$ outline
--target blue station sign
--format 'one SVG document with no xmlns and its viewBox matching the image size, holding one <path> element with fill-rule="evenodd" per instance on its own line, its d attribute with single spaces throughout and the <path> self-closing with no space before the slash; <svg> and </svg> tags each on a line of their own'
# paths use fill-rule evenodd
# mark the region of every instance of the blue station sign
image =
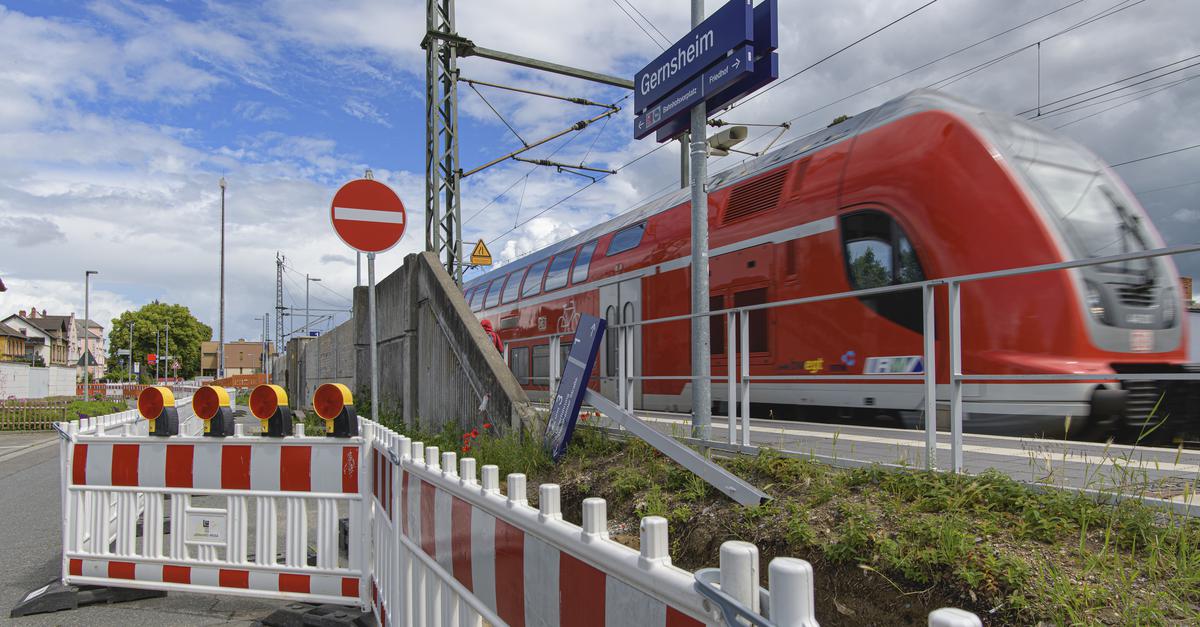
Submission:
<svg viewBox="0 0 1200 627">
<path fill-rule="evenodd" d="M 635 138 L 640 139 L 700 103 L 708 100 L 754 70 L 753 45 L 742 45 L 735 53 L 720 60 L 702 74 L 667 96 L 635 119 Z"/>
<path fill-rule="evenodd" d="M 657 141 L 666 141 L 687 130 L 690 109 L 704 102 L 709 114 L 729 106 L 778 77 L 778 58 L 774 51 L 778 45 L 778 0 L 764 0 L 757 6 L 751 6 L 751 0 L 730 0 L 686 36 L 635 75 L 634 137 L 640 139 L 657 130 Z"/>
<path fill-rule="evenodd" d="M 544 446 L 556 462 L 565 454 L 576 424 L 583 400 L 606 328 L 606 321 L 583 313 L 580 318 L 559 386 L 555 392 L 544 438 Z"/>
<path fill-rule="evenodd" d="M 753 38 L 753 14 L 750 0 L 730 0 L 636 74 L 634 108 L 635 114 L 640 114 L 697 76 L 716 61 L 726 56 L 732 50 Z"/>
</svg>

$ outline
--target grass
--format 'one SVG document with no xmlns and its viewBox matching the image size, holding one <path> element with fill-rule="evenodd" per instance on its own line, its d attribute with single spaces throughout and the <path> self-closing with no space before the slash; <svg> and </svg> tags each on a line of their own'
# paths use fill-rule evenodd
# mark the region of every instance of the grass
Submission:
<svg viewBox="0 0 1200 627">
<path fill-rule="evenodd" d="M 760 547 L 764 577 L 770 557 L 793 556 L 810 560 L 816 570 L 818 614 L 824 624 L 921 624 L 928 611 L 947 605 L 971 609 L 991 624 L 1200 624 L 1200 521 L 1131 501 L 1108 506 L 1083 495 L 1051 489 L 1035 490 L 995 471 L 969 476 L 875 467 L 844 469 L 763 449 L 759 455 L 720 460 L 721 464 L 775 497 L 761 507 L 741 508 L 640 440 L 618 440 L 587 427 L 578 429 L 565 459 L 555 465 L 541 449 L 539 438 L 524 434 L 494 435 L 481 428 L 479 437 L 467 437 L 468 455 L 500 467 L 501 476 L 515 471 L 528 475 L 532 501 L 540 481 L 561 484 L 564 517 L 577 523 L 582 499 L 593 496 L 607 498 L 612 538 L 636 547 L 639 517 L 656 514 L 669 520 L 674 564 L 689 569 L 716 566 L 720 543 L 734 539 L 752 541 Z M 389 420 L 391 427 L 426 444 L 463 453 L 464 435 L 456 426 L 430 433 Z"/>
</svg>

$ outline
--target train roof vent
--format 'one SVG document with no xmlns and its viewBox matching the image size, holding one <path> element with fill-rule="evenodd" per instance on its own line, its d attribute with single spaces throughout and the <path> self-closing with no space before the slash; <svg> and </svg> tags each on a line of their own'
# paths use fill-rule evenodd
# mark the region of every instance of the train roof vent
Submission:
<svg viewBox="0 0 1200 627">
<path fill-rule="evenodd" d="M 726 224 L 774 207 L 777 205 L 788 172 L 787 168 L 782 168 L 776 171 L 756 180 L 739 185 L 732 190 L 722 218 L 722 223 Z"/>
</svg>

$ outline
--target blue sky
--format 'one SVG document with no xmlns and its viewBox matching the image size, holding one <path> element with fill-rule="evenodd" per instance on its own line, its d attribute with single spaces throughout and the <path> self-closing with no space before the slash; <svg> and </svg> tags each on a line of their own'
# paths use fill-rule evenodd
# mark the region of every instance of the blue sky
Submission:
<svg viewBox="0 0 1200 627">
<path fill-rule="evenodd" d="M 10 290 L 0 295 L 0 311 L 36 308 L 82 313 L 82 270 L 101 270 L 93 283 L 93 317 L 107 326 L 110 317 L 155 298 L 187 305 L 204 321 L 216 327 L 219 177 L 228 179 L 226 337 L 258 337 L 253 317 L 274 308 L 275 251 L 288 256 L 286 305 L 302 307 L 304 272 L 323 278 L 312 295 L 333 308 L 346 306 L 354 278 L 353 254 L 337 240 L 327 222 L 329 201 L 338 185 L 369 167 L 405 199 L 413 225 L 402 244 L 379 259 L 383 275 L 423 245 L 423 3 L 409 0 L 146 1 L 124 0 L 0 2 L 0 190 L 0 273 Z M 794 122 L 785 143 L 845 112 L 852 114 L 1041 38 L 1042 99 L 1054 99 L 1200 52 L 1200 4 L 1178 0 L 943 0 L 727 115 L 734 122 L 779 123 L 1059 8 L 1064 10 Z M 687 1 L 636 0 L 641 27 L 617 7 L 626 0 L 459 0 L 458 31 L 481 45 L 627 77 L 661 50 L 661 39 L 679 37 L 688 29 Z M 677 149 L 669 146 L 537 217 L 532 217 L 588 182 L 579 177 L 509 161 L 467 179 L 463 204 L 467 239 L 486 238 L 501 262 L 608 219 L 671 186 L 677 175 Z M 1200 81 L 1188 81 L 1104 112 L 1097 107 L 1051 121 L 1079 121 L 1061 130 L 1114 162 L 1200 142 Z M 780 0 L 781 75 L 787 76 L 924 3 L 862 0 L 827 3 Z M 1026 51 L 947 87 L 950 93 L 1012 114 L 1036 103 L 1037 59 Z M 628 106 L 609 122 L 550 144 L 530 154 L 614 168 L 654 148 L 653 140 L 633 141 Z M 596 111 L 574 105 L 480 88 L 528 141 L 556 131 Z M 463 167 L 473 167 L 520 144 L 465 84 L 460 87 Z M 613 103 L 622 91 L 476 59 L 465 59 L 463 76 Z M 1199 185 L 1152 192 L 1141 198 L 1170 244 L 1193 242 L 1200 236 Z M 1155 190 L 1200 178 L 1199 150 L 1125 167 L 1119 171 L 1134 190 Z M 1064 35 L 1050 35 L 1108 9 L 1118 12 Z M 774 131 L 755 127 L 750 150 L 766 145 Z M 712 171 L 738 165 L 729 157 L 710 161 Z M 1200 264 L 1183 260 L 1184 273 L 1200 274 Z"/>
</svg>

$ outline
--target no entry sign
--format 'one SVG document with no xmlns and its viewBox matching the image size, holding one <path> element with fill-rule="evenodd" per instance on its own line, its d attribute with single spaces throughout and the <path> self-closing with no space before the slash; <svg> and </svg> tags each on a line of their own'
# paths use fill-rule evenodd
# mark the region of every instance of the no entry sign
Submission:
<svg viewBox="0 0 1200 627">
<path fill-rule="evenodd" d="M 331 222 L 338 236 L 350 247 L 365 253 L 377 253 L 385 251 L 394 246 L 404 234 L 406 223 L 406 213 L 402 202 L 393 190 L 383 183 L 370 179 L 357 179 L 343 185 L 334 196 L 331 207 Z"/>
</svg>

